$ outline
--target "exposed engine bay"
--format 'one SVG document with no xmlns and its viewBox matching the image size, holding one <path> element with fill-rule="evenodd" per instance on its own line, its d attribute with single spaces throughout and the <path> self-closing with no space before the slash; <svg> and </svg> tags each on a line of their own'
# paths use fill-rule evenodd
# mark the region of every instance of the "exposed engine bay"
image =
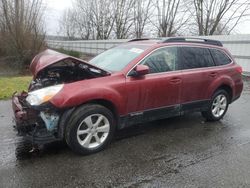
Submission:
<svg viewBox="0 0 250 188">
<path fill-rule="evenodd" d="M 107 75 L 107 74 L 100 70 L 83 63 L 74 61 L 73 59 L 65 59 L 63 60 L 58 62 L 47 67 L 40 71 L 31 83 L 29 89 L 29 91 L 33 91 L 39 89 L 50 86 L 65 83 L 69 83 L 86 79 L 96 78 L 102 76 Z"/>
</svg>

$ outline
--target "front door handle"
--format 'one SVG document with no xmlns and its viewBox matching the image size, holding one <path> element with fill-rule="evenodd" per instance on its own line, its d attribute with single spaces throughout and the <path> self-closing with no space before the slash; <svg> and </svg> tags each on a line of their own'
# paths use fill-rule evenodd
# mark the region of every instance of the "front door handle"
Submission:
<svg viewBox="0 0 250 188">
<path fill-rule="evenodd" d="M 211 77 L 216 77 L 217 76 L 217 72 L 213 72 L 208 75 Z"/>
</svg>

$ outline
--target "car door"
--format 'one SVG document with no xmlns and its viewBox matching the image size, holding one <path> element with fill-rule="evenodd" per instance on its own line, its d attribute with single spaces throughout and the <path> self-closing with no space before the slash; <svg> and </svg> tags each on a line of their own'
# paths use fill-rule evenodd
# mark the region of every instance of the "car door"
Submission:
<svg viewBox="0 0 250 188">
<path fill-rule="evenodd" d="M 177 52 L 177 47 L 165 47 L 156 50 L 146 57 L 140 64 L 147 65 L 149 68 L 150 73 L 144 76 L 139 77 L 133 76 L 127 76 L 126 81 L 126 87 L 128 99 L 127 102 L 127 111 L 130 116 L 134 121 L 138 122 L 152 120 L 171 116 L 175 115 L 179 115 L 180 111 L 180 107 L 181 79 L 181 72 L 177 70 L 178 65 Z"/>
<path fill-rule="evenodd" d="M 182 110 L 185 111 L 193 111 L 205 108 L 207 105 L 209 99 L 208 96 L 208 89 L 211 83 L 217 78 L 218 74 L 212 57 L 210 52 L 208 48 L 187 46 L 182 46 L 184 47 L 180 47 L 178 57 L 179 55 L 180 66 L 182 70 L 182 92 L 181 96 Z"/>
</svg>

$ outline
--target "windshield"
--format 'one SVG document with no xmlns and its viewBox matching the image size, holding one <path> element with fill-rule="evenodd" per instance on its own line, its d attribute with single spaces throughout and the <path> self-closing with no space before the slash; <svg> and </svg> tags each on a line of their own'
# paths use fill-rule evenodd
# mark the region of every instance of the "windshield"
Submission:
<svg viewBox="0 0 250 188">
<path fill-rule="evenodd" d="M 131 61 L 137 57 L 142 53 L 143 53 L 145 49 L 142 49 L 146 47 L 144 46 L 118 46 L 120 47 L 113 48 L 106 51 L 97 56 L 90 61 L 90 63 L 99 67 L 103 69 L 108 70 L 113 72 L 120 71 L 128 65 Z"/>
</svg>

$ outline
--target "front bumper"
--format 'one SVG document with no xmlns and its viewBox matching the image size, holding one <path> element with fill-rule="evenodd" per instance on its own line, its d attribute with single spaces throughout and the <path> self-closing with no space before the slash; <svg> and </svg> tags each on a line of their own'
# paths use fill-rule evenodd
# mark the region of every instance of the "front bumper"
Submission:
<svg viewBox="0 0 250 188">
<path fill-rule="evenodd" d="M 34 109 L 29 106 L 25 100 L 28 94 L 25 92 L 19 93 L 21 94 L 14 93 L 12 97 L 12 107 L 14 114 L 14 120 L 15 124 L 14 128 L 18 131 L 18 135 L 22 136 L 27 140 L 31 141 L 34 144 L 44 144 L 59 140 L 57 137 L 57 130 L 49 131 L 47 129 L 44 121 L 41 117 L 40 115 L 41 111 L 37 109 Z"/>
<path fill-rule="evenodd" d="M 36 123 L 39 112 L 30 108 L 29 108 L 25 100 L 28 94 L 25 92 L 19 93 L 21 94 L 14 93 L 12 97 L 12 107 L 14 114 L 14 120 L 16 125 L 15 127 L 18 131 L 22 131 L 24 129 L 33 125 L 33 127 Z"/>
</svg>

